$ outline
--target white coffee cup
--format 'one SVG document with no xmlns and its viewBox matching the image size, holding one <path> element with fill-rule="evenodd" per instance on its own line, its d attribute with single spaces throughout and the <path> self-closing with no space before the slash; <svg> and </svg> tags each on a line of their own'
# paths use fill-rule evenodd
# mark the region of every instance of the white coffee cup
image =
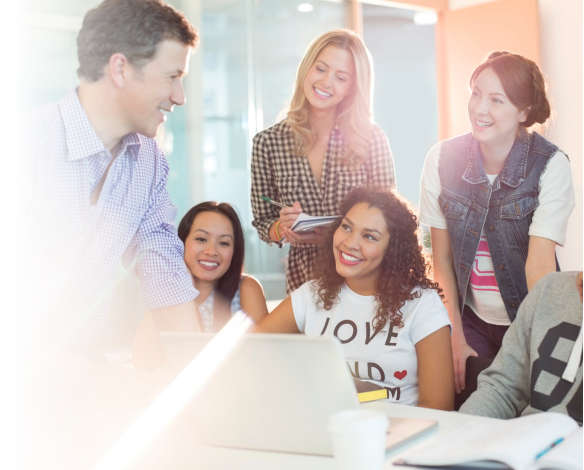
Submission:
<svg viewBox="0 0 584 470">
<path fill-rule="evenodd" d="M 384 466 L 387 435 L 390 423 L 386 414 L 380 411 L 361 409 L 357 410 L 347 410 L 335 413 L 329 420 L 328 428 L 332 441 L 334 456 L 337 463 L 337 468 L 341 470 L 381 470 Z"/>
</svg>

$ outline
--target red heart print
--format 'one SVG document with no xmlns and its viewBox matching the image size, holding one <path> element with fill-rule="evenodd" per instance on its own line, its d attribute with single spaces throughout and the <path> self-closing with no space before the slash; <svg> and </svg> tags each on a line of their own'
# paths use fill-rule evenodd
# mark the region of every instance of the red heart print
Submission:
<svg viewBox="0 0 584 470">
<path fill-rule="evenodd" d="M 402 380 L 407 374 L 407 370 L 402 370 L 404 371 L 397 371 L 394 373 L 394 377 L 400 380 Z"/>
</svg>

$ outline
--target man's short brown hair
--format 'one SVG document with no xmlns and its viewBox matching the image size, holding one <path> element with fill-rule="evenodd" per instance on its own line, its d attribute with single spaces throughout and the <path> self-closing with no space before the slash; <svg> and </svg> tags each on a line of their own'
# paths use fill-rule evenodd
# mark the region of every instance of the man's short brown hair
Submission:
<svg viewBox="0 0 584 470">
<path fill-rule="evenodd" d="M 141 67 L 154 57 L 159 44 L 165 40 L 174 40 L 187 46 L 195 47 L 198 41 L 198 33 L 181 12 L 160 0 L 104 0 L 99 6 L 91 10 L 85 15 L 81 29 L 77 38 L 78 56 L 80 65 L 77 72 L 79 76 L 91 81 L 97 81 L 102 77 L 104 68 L 113 53 L 123 53 L 134 66 Z"/>
</svg>

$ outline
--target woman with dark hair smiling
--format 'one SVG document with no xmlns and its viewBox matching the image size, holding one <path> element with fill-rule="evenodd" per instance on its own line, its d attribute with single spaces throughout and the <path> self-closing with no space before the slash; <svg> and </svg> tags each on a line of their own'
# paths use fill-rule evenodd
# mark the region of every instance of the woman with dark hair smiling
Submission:
<svg viewBox="0 0 584 470">
<path fill-rule="evenodd" d="M 405 201 L 391 192 L 375 188 L 358 188 L 350 193 L 340 205 L 341 215 L 328 232 L 315 264 L 314 278 L 295 291 L 259 324 L 256 331 L 274 333 L 304 333 L 311 336 L 330 335 L 338 338 L 353 376 L 387 388 L 392 402 L 448 410 L 452 409 L 454 392 L 449 319 L 440 297 L 441 288 L 428 277 L 428 267 L 417 238 L 417 219 Z"/>
<path fill-rule="evenodd" d="M 264 293 L 260 283 L 253 277 L 243 274 L 243 267 L 245 250 L 243 232 L 238 215 L 230 204 L 208 201 L 196 205 L 185 214 L 178 227 L 178 236 L 184 244 L 184 260 L 192 275 L 192 282 L 199 293 L 195 301 L 200 332 L 218 332 L 236 312 L 243 310 L 256 324 L 268 314 Z M 152 316 L 146 315 L 135 338 L 132 351 L 135 366 L 140 369 L 154 370 L 162 363 L 164 356 L 158 335 L 160 329 Z M 180 331 L 183 325 L 176 324 L 176 329 Z"/>
<path fill-rule="evenodd" d="M 245 252 L 243 231 L 238 215 L 230 204 L 210 201 L 197 204 L 185 214 L 178 227 L 178 235 L 185 246 L 184 259 L 193 277 L 193 283 L 199 294 L 195 300 L 199 315 L 201 329 L 206 332 L 217 331 L 226 323 L 232 314 L 242 310 L 256 323 L 268 313 L 262 287 L 256 279 L 243 273 L 243 265 Z"/>
</svg>

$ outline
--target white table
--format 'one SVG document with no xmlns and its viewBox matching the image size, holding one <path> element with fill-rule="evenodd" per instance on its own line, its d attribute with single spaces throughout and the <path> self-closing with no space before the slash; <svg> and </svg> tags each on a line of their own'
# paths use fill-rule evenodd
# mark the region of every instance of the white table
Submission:
<svg viewBox="0 0 584 470">
<path fill-rule="evenodd" d="M 193 441 L 179 443 L 175 441 L 171 446 L 168 440 L 164 443 L 159 442 L 145 455 L 137 463 L 131 470 L 150 470 L 162 468 L 171 470 L 191 470 L 195 469 L 216 470 L 336 470 L 334 458 L 317 456 L 210 447 L 199 443 L 192 445 L 196 437 L 193 436 Z M 378 402 L 374 402 L 362 405 L 367 408 L 385 411 L 389 416 L 428 419 L 435 419 L 439 421 L 439 429 L 387 454 L 385 469 L 394 468 L 392 462 L 411 449 L 421 446 L 445 432 L 471 420 L 490 420 L 490 418 L 477 417 L 456 413 Z M 169 432 L 176 435 L 177 428 Z"/>
</svg>

